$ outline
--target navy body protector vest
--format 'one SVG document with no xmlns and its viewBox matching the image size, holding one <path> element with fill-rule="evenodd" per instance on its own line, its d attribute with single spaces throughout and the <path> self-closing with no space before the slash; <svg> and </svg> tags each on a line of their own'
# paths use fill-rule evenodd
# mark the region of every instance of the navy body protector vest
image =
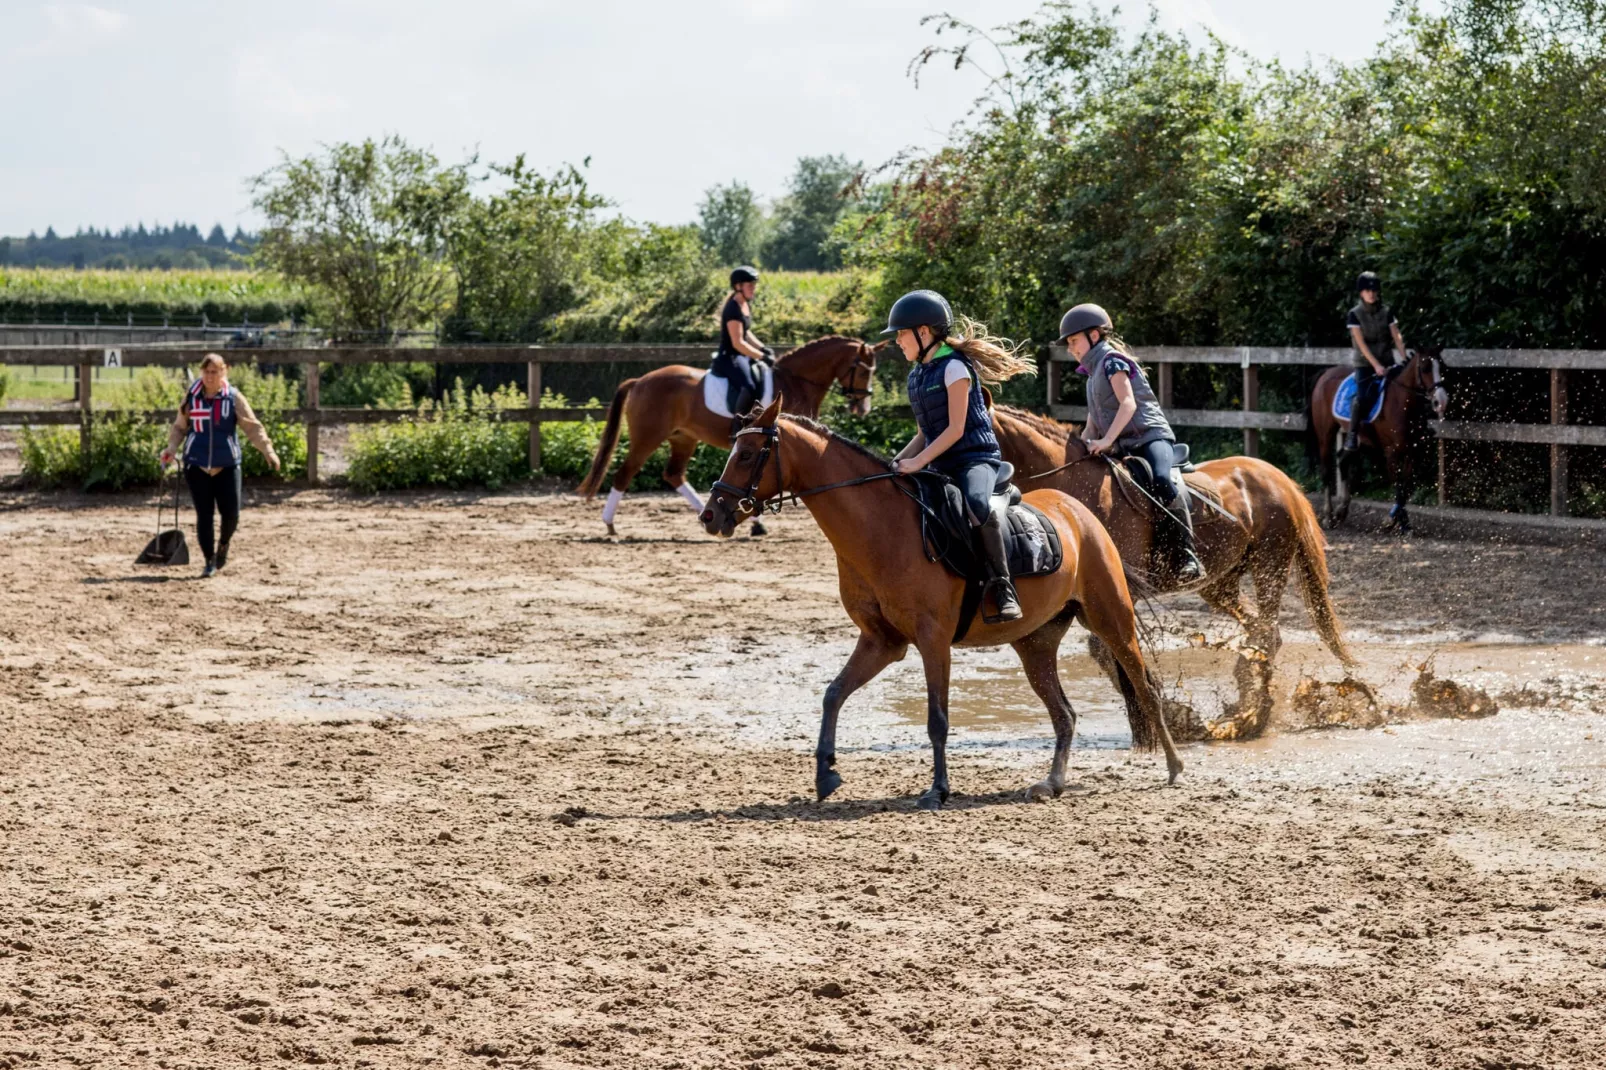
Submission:
<svg viewBox="0 0 1606 1070">
<path fill-rule="evenodd" d="M 945 368 L 950 360 L 961 360 L 971 371 L 969 395 L 964 435 L 931 466 L 940 469 L 947 469 L 971 462 L 985 460 L 1000 461 L 1001 453 L 984 400 L 979 374 L 971 360 L 944 344 L 928 362 L 917 364 L 910 371 L 907 382 L 908 396 L 918 427 L 928 444 L 948 430 L 949 422 L 947 387 L 944 382 Z"/>
<path fill-rule="evenodd" d="M 225 468 L 239 465 L 241 452 L 236 434 L 237 422 L 237 391 L 231 386 L 212 398 L 205 397 L 202 381 L 197 380 L 185 395 L 184 410 L 189 420 L 189 430 L 185 442 L 183 458 L 186 465 L 208 468 Z"/>
</svg>

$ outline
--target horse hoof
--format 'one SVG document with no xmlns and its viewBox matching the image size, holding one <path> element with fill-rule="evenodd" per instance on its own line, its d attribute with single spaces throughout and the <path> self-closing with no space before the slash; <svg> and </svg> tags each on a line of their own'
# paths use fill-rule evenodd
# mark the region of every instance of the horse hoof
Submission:
<svg viewBox="0 0 1606 1070">
<path fill-rule="evenodd" d="M 1047 781 L 1039 781 L 1029 786 L 1026 793 L 1027 800 L 1031 802 L 1044 803 L 1050 802 L 1058 794 Z"/>
<path fill-rule="evenodd" d="M 1178 776 L 1183 769 L 1183 762 L 1178 758 L 1175 762 L 1168 762 L 1168 785 L 1174 785 Z"/>
<path fill-rule="evenodd" d="M 948 793 L 933 787 L 921 795 L 917 804 L 920 809 L 928 811 L 940 810 L 946 801 Z"/>
<path fill-rule="evenodd" d="M 616 537 L 616 533 L 614 525 L 611 523 L 606 524 L 606 535 L 609 537 Z"/>
<path fill-rule="evenodd" d="M 750 530 L 751 537 L 761 537 L 767 534 L 767 530 L 761 522 L 755 520 L 752 524 Z"/>
<path fill-rule="evenodd" d="M 816 778 L 817 801 L 823 801 L 833 794 L 843 782 L 842 776 L 833 769 Z"/>
</svg>

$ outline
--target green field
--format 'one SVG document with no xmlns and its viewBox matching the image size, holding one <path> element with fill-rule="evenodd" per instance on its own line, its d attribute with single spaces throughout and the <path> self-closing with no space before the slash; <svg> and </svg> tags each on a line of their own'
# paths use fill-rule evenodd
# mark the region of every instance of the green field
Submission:
<svg viewBox="0 0 1606 1070">
<path fill-rule="evenodd" d="M 97 270 L 0 268 L 0 323 L 59 323 L 64 320 L 76 324 L 123 321 L 131 313 L 138 324 L 160 323 L 165 315 L 177 323 L 197 322 L 203 313 L 214 323 L 236 323 L 245 317 L 256 323 L 277 322 L 294 314 L 304 318 L 313 301 L 309 290 L 269 273 L 225 270 Z"/>
</svg>

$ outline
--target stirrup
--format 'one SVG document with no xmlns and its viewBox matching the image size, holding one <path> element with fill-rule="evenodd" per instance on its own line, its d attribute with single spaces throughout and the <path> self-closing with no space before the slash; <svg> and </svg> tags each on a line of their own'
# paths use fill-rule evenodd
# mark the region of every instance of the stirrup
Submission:
<svg viewBox="0 0 1606 1070">
<path fill-rule="evenodd" d="M 1023 615 L 1013 583 L 1010 579 L 1001 577 L 984 581 L 981 598 L 982 618 L 984 624 L 996 624 L 1015 621 L 1021 619 Z M 986 612 L 987 599 L 993 591 L 999 592 L 993 599 L 998 611 L 992 615 Z M 1002 596 L 1006 592 L 1009 596 L 1009 603 L 1013 608 L 1013 612 L 1005 608 Z"/>
</svg>

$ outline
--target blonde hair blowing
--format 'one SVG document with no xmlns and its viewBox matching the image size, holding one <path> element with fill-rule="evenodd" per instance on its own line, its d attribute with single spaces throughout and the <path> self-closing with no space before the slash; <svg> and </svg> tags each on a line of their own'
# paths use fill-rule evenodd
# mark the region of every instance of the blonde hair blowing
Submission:
<svg viewBox="0 0 1606 1070">
<path fill-rule="evenodd" d="M 1005 338 L 989 335 L 985 324 L 961 315 L 954 326 L 954 332 L 945 339 L 946 344 L 964 354 L 976 368 L 982 381 L 988 383 L 1000 383 L 1017 375 L 1037 373 L 1035 363 L 1018 355 L 1019 345 Z"/>
</svg>

